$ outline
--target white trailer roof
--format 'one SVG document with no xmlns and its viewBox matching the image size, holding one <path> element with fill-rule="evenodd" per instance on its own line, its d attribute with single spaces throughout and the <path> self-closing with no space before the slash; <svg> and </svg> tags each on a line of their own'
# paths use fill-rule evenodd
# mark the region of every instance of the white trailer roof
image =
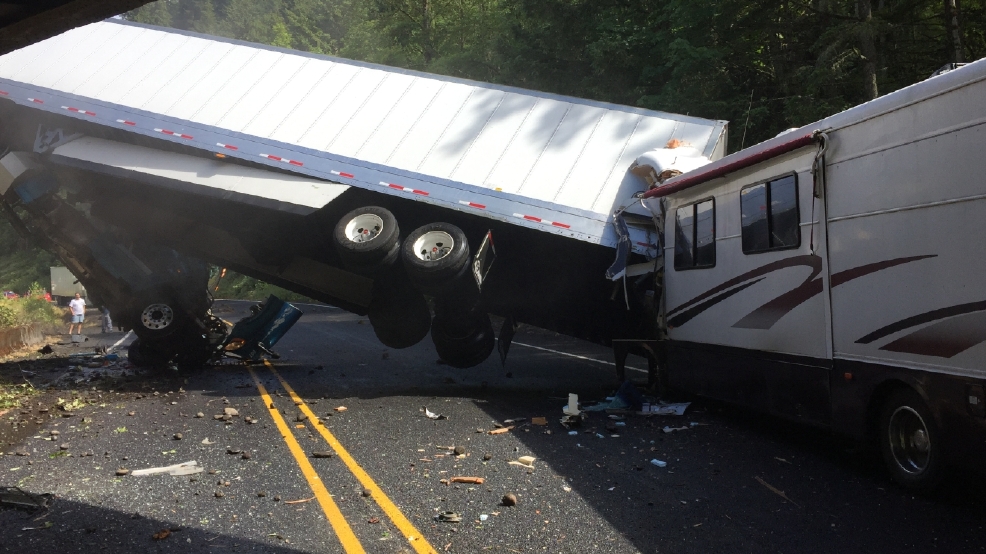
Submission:
<svg viewBox="0 0 986 554">
<path fill-rule="evenodd" d="M 131 23 L 107 21 L 81 27 L 0 57 L 0 95 L 25 105 L 290 170 L 297 173 L 423 201 L 612 246 L 617 237 L 607 223 L 614 208 L 646 186 L 626 170 L 637 156 L 676 137 L 717 160 L 725 151 L 725 123 L 443 77 Z M 638 252 L 652 241 L 636 236 Z"/>
</svg>

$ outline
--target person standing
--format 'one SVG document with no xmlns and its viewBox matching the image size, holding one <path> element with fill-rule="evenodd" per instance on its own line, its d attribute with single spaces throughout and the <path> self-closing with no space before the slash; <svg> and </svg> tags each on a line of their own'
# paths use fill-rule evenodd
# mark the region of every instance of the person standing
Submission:
<svg viewBox="0 0 986 554">
<path fill-rule="evenodd" d="M 79 293 L 76 293 L 74 299 L 70 301 L 69 305 L 72 317 L 68 334 L 73 335 L 73 330 L 76 324 L 78 327 L 78 334 L 82 334 L 82 326 L 84 319 L 86 303 Z"/>
</svg>

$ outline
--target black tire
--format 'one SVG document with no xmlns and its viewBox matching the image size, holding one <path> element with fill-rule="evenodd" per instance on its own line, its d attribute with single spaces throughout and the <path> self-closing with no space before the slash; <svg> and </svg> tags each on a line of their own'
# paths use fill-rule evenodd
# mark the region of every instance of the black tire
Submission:
<svg viewBox="0 0 986 554">
<path fill-rule="evenodd" d="M 349 270 L 361 273 L 377 272 L 393 264 L 399 256 L 400 248 L 400 230 L 396 219 L 390 211 L 380 207 L 369 206 L 352 210 L 340 219 L 333 232 L 333 242 L 343 264 Z"/>
<path fill-rule="evenodd" d="M 432 339 L 439 357 L 451 366 L 458 368 L 468 368 L 476 366 L 486 360 L 492 352 L 495 346 L 495 333 L 488 315 L 483 313 L 470 316 L 468 320 L 461 318 L 448 318 L 436 317 L 432 324 Z"/>
<path fill-rule="evenodd" d="M 427 336 L 431 325 L 431 315 L 425 298 L 417 291 L 409 287 L 389 288 L 379 287 L 375 292 L 368 309 L 368 316 L 375 334 L 383 345 L 396 349 L 408 348 L 418 343 Z"/>
<path fill-rule="evenodd" d="M 209 362 L 215 350 L 210 344 L 207 338 L 203 336 L 197 336 L 188 338 L 182 342 L 175 356 L 175 363 L 179 371 L 186 373 L 191 373 L 203 369 L 208 361 Z"/>
<path fill-rule="evenodd" d="M 132 327 L 137 337 L 149 340 L 159 340 L 170 336 L 183 327 L 183 320 L 182 313 L 174 301 L 162 294 L 152 294 L 144 296 L 136 305 L 136 313 L 133 318 Z"/>
<path fill-rule="evenodd" d="M 153 343 L 147 343 L 138 337 L 128 346 L 128 360 L 133 366 L 145 368 L 161 369 L 167 366 L 169 360 L 169 356 L 155 348 Z"/>
<path fill-rule="evenodd" d="M 895 391 L 887 398 L 880 413 L 878 441 L 885 465 L 894 481 L 903 487 L 918 492 L 929 492 L 937 486 L 944 475 L 945 464 L 941 434 L 936 421 L 921 396 L 910 388 Z"/>
<path fill-rule="evenodd" d="M 440 294 L 454 288 L 464 282 L 469 275 L 470 248 L 464 232 L 456 226 L 446 223 L 433 223 L 418 228 L 405 239 L 402 248 L 402 260 L 409 279 L 422 291 L 429 294 Z"/>
</svg>

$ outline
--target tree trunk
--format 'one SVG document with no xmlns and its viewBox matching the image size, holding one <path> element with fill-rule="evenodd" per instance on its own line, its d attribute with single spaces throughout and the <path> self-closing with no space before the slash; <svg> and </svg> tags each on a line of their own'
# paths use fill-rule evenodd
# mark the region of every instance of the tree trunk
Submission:
<svg viewBox="0 0 986 554">
<path fill-rule="evenodd" d="M 435 56 L 435 51 L 433 43 L 433 25 L 431 9 L 429 0 L 422 0 L 421 4 L 422 8 L 421 24 L 422 30 L 422 48 L 424 60 L 426 65 L 431 63 Z"/>
<path fill-rule="evenodd" d="M 961 29 L 959 19 L 959 11 L 958 0 L 944 0 L 945 13 L 946 21 L 952 53 L 952 61 L 956 63 L 962 63 L 964 60 Z"/>
<path fill-rule="evenodd" d="M 872 20 L 872 0 L 857 0 L 857 6 L 858 16 L 862 24 L 859 33 L 860 48 L 863 64 L 863 82 L 864 92 L 868 101 L 879 97 L 877 82 L 876 62 L 877 57 Z"/>
</svg>

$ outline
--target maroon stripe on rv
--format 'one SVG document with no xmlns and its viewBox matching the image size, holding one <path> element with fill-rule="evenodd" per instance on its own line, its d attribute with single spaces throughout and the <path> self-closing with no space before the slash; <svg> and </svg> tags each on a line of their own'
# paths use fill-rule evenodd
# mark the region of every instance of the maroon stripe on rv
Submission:
<svg viewBox="0 0 986 554">
<path fill-rule="evenodd" d="M 757 329 L 765 330 L 771 328 L 778 320 L 801 304 L 822 292 L 823 288 L 822 278 L 817 278 L 803 283 L 794 289 L 783 294 L 764 304 L 738 321 L 732 327 L 736 328 Z"/>
<path fill-rule="evenodd" d="M 830 278 L 830 286 L 834 288 L 851 280 L 892 267 L 924 259 L 936 257 L 938 255 L 923 255 L 893 259 L 857 267 L 845 270 L 832 274 Z"/>
<path fill-rule="evenodd" d="M 879 329 L 855 341 L 858 344 L 868 344 L 890 335 L 916 326 L 946 318 L 978 312 L 986 311 L 986 301 L 980 301 L 933 310 L 904 319 Z"/>
<path fill-rule="evenodd" d="M 814 131 L 767 148 L 761 151 L 745 155 L 741 152 L 726 158 L 737 156 L 735 160 L 711 167 L 690 172 L 678 178 L 671 179 L 664 185 L 650 190 L 644 193 L 643 198 L 663 197 L 745 168 L 811 144 L 815 141 Z"/>
<path fill-rule="evenodd" d="M 920 329 L 914 332 L 899 338 L 880 348 L 880 350 L 945 358 L 951 358 L 972 347 L 986 341 L 986 312 L 977 312 L 945 320 Z"/>
<path fill-rule="evenodd" d="M 734 295 L 756 284 L 765 279 L 765 276 L 754 280 L 732 289 L 680 313 L 668 319 L 668 324 L 669 328 L 679 327 L 713 306 Z"/>
</svg>

